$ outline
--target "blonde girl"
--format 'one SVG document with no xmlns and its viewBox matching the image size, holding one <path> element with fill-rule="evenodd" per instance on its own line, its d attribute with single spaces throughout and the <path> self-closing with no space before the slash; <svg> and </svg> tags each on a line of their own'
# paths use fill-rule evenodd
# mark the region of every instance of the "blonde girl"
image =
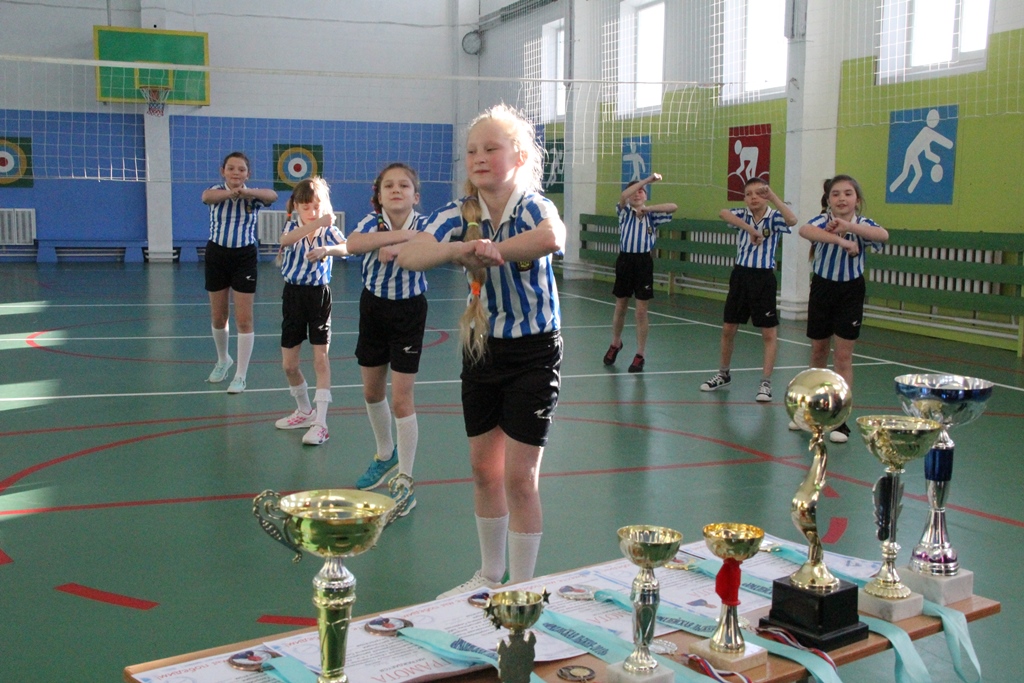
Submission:
<svg viewBox="0 0 1024 683">
<path fill-rule="evenodd" d="M 225 182 L 213 186 L 203 192 L 202 201 L 210 207 L 210 235 L 205 252 L 205 285 L 211 305 L 211 324 L 218 360 L 207 381 L 213 383 L 224 382 L 234 361 L 228 353 L 230 301 L 233 293 L 237 331 L 237 346 L 238 366 L 226 392 L 233 394 L 242 393 L 246 387 L 246 375 L 254 344 L 253 304 L 258 272 L 257 222 L 260 209 L 275 202 L 278 196 L 274 190 L 250 188 L 245 184 L 250 176 L 250 163 L 245 153 L 237 151 L 226 155 L 219 170 Z"/>
<path fill-rule="evenodd" d="M 296 411 L 289 416 L 276 420 L 275 427 L 286 430 L 306 428 L 302 441 L 306 445 L 319 445 L 330 439 L 326 421 L 328 406 L 331 401 L 331 373 L 328 355 L 331 333 L 332 300 L 330 286 L 333 257 L 347 255 L 344 236 L 334 223 L 328 185 L 322 178 L 316 177 L 298 182 L 286 207 L 290 216 L 281 236 L 280 268 L 285 281 L 282 297 L 283 320 L 281 340 L 282 364 L 289 386 L 290 393 L 296 402 Z M 300 368 L 301 343 L 308 339 L 313 349 L 316 380 L 315 407 L 309 402 L 307 382 Z"/>
<path fill-rule="evenodd" d="M 421 226 L 415 207 L 419 202 L 420 182 L 416 171 L 404 163 L 393 163 L 385 168 L 374 181 L 371 202 L 374 210 L 363 218 L 349 237 L 347 245 L 350 254 L 363 254 L 359 328 L 356 355 L 362 376 L 364 400 L 378 449 L 367 470 L 357 481 L 357 489 L 369 490 L 383 484 L 396 469 L 411 480 L 418 441 L 418 425 L 414 402 L 414 384 L 420 361 L 428 307 L 426 297 L 427 282 L 423 273 L 404 270 L 394 263 L 395 250 L 415 235 Z M 386 394 L 389 364 L 391 369 L 393 405 L 389 405 Z M 413 495 L 402 514 L 407 514 L 417 504 Z M 392 414 L 398 443 L 392 436 Z"/>
<path fill-rule="evenodd" d="M 397 262 L 406 269 L 423 270 L 450 262 L 465 266 L 470 276 L 470 308 L 480 307 L 483 314 L 464 317 L 462 388 L 462 401 L 474 483 L 474 505 L 482 563 L 470 580 L 444 593 L 442 597 L 482 587 L 496 587 L 502 582 L 507 568 L 513 584 L 534 576 L 542 532 L 542 513 L 539 492 L 540 466 L 559 392 L 562 349 L 558 298 L 551 257 L 565 246 L 566 230 L 554 205 L 540 194 L 543 152 L 536 143 L 534 125 L 511 107 L 500 104 L 483 112 L 470 125 L 466 148 L 467 196 L 436 211 L 426 220 L 424 233 L 403 246 Z M 467 205 L 475 201 L 479 208 L 478 221 Z"/>
</svg>

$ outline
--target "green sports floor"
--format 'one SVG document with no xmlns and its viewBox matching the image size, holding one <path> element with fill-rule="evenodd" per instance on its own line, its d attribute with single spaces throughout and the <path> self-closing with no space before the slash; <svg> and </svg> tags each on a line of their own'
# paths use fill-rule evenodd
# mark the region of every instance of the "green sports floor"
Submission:
<svg viewBox="0 0 1024 683">
<path fill-rule="evenodd" d="M 331 440 L 320 448 L 300 445 L 301 432 L 277 431 L 272 422 L 295 409 L 279 364 L 280 277 L 271 263 L 262 264 L 256 303 L 256 345 L 245 394 L 232 395 L 204 381 L 215 360 L 201 264 L 0 264 L 0 682 L 116 682 L 127 665 L 290 630 L 314 617 L 311 581 L 320 564 L 311 557 L 294 566 L 290 553 L 263 534 L 251 513 L 251 498 L 267 488 L 282 492 L 353 485 L 374 451 L 354 356 L 360 281 L 356 260 L 336 263 Z M 789 502 L 809 463 L 806 434 L 789 432 L 781 396 L 789 379 L 806 365 L 810 353 L 800 323 L 783 323 L 773 403 L 755 403 L 762 345 L 750 328 L 738 338 L 730 389 L 702 394 L 697 386 L 717 369 L 720 302 L 660 293 L 654 302 L 646 372 L 634 375 L 624 371 L 634 351 L 629 327 L 617 366 L 603 367 L 612 309 L 609 283 L 578 280 L 560 282 L 565 346 L 561 400 L 541 472 L 546 529 L 537 571 L 542 575 L 619 557 L 615 531 L 624 524 L 647 523 L 677 527 L 692 542 L 706 523 L 741 520 L 792 540 L 802 540 L 790 520 Z M 964 567 L 975 571 L 975 593 L 1001 601 L 1003 613 L 970 625 L 986 682 L 1016 682 L 1024 669 L 1022 435 L 1024 428 L 1024 364 L 1012 353 L 868 328 L 864 330 L 855 358 L 854 415 L 899 413 L 892 377 L 910 371 L 956 373 L 989 379 L 997 385 L 984 417 L 953 432 L 958 454 L 947 522 Z M 358 579 L 356 615 L 422 602 L 470 577 L 478 562 L 466 442 L 462 426 L 454 324 L 465 300 L 465 281 L 455 269 L 432 271 L 426 347 L 416 389 L 420 436 L 416 467 L 418 508 L 386 530 L 376 549 L 347 563 Z M 873 559 L 881 557 L 872 524 L 871 486 L 883 470 L 855 435 L 847 445 L 830 446 L 829 486 L 817 513 L 829 550 Z M 926 518 L 923 467 L 915 462 L 908 471 L 900 527 L 902 565 Z M 957 680 L 942 635 L 917 642 L 936 683 Z M 839 669 L 845 682 L 893 680 L 892 652 Z M 311 353 L 305 350 L 304 371 L 312 378 Z"/>
</svg>

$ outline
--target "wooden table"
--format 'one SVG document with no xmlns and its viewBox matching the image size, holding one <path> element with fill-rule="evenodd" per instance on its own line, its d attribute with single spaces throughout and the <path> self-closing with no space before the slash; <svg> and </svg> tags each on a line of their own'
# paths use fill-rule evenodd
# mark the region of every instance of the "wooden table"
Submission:
<svg viewBox="0 0 1024 683">
<path fill-rule="evenodd" d="M 125 683 L 139 683 L 135 675 L 154 669 L 220 654 L 228 655 L 289 634 L 259 638 L 202 651 L 125 667 L 124 672 Z M 755 683 L 793 683 L 809 676 L 807 670 L 790 660 L 769 654 L 767 665 L 745 672 Z M 829 652 L 837 665 L 850 663 L 884 651 L 892 647 L 887 639 L 872 633 L 867 639 Z M 558 669 L 569 664 L 579 664 L 591 667 L 598 673 L 595 683 L 602 683 L 605 663 L 589 655 L 581 655 L 572 659 L 537 664 L 535 672 L 546 681 L 553 683 L 560 681 L 556 674 Z M 1000 602 L 977 596 L 972 597 L 948 606 L 964 613 L 968 622 L 991 616 L 1000 612 Z M 915 640 L 938 633 L 942 630 L 941 620 L 931 617 L 919 616 L 896 622 Z M 447 679 L 457 683 L 495 683 L 499 681 L 496 669 L 486 669 L 460 675 Z M 681 652 L 685 651 L 687 644 L 698 637 L 678 631 L 663 637 L 678 644 Z M 753 622 L 768 612 L 767 608 L 761 613 L 756 612 L 745 615 Z M 316 630 L 312 628 L 291 632 L 296 633 Z"/>
</svg>

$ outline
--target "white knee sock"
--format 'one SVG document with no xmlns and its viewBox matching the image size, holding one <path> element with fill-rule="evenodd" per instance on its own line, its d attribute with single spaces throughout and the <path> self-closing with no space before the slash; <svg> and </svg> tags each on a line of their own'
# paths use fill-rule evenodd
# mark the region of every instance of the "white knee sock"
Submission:
<svg viewBox="0 0 1024 683">
<path fill-rule="evenodd" d="M 417 417 L 414 413 L 406 417 L 396 419 L 397 443 L 397 450 L 399 462 L 399 473 L 412 476 L 413 469 L 418 441 L 418 426 Z"/>
<path fill-rule="evenodd" d="M 510 583 L 516 583 L 532 579 L 534 575 L 542 533 L 523 533 L 509 531 L 508 536 Z"/>
<path fill-rule="evenodd" d="M 316 410 L 317 414 L 315 422 L 320 425 L 326 427 L 326 418 L 329 404 L 332 400 L 331 390 L 327 389 L 317 389 L 314 396 L 314 401 L 316 405 Z"/>
<path fill-rule="evenodd" d="M 391 429 L 392 412 L 386 398 L 382 401 L 374 404 L 366 403 L 367 412 L 375 438 L 378 458 L 384 460 L 389 460 L 395 447 Z"/>
<path fill-rule="evenodd" d="M 308 414 L 313 410 L 308 395 L 308 384 L 304 380 L 301 385 L 293 386 L 289 388 L 290 394 L 296 399 L 297 408 L 300 412 Z"/>
<path fill-rule="evenodd" d="M 237 336 L 237 346 L 238 356 L 235 376 L 245 378 L 247 373 L 247 370 L 253 350 L 255 333 L 239 333 Z"/>
<path fill-rule="evenodd" d="M 215 343 L 218 359 L 218 363 L 225 363 L 228 359 L 229 326 L 219 329 L 212 326 L 212 335 Z"/>
<path fill-rule="evenodd" d="M 506 562 L 505 558 L 509 516 L 507 514 L 497 518 L 484 518 L 476 515 L 476 521 L 481 551 L 481 574 L 490 581 L 499 582 L 503 579 L 506 567 Z"/>
</svg>

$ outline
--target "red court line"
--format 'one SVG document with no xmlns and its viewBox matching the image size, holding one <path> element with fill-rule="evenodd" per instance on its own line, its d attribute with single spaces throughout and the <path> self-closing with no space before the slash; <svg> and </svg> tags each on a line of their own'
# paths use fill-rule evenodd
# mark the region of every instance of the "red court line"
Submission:
<svg viewBox="0 0 1024 683">
<path fill-rule="evenodd" d="M 820 539 L 823 544 L 833 544 L 838 542 L 846 531 L 848 526 L 848 519 L 844 517 L 832 517 L 829 521 L 828 530 Z"/>
<path fill-rule="evenodd" d="M 315 626 L 319 623 L 316 618 L 302 617 L 295 617 L 272 615 L 262 615 L 257 619 L 257 623 L 266 624 L 294 626 L 302 627 L 311 626 Z"/>
<path fill-rule="evenodd" d="M 8 555 L 1 550 L 0 551 L 0 566 L 7 564 L 13 563 L 13 559 Z"/>
<path fill-rule="evenodd" d="M 157 607 L 159 603 L 92 588 L 75 583 L 69 583 L 55 587 L 56 590 L 80 597 L 123 607 L 142 610 L 147 610 Z"/>
</svg>

